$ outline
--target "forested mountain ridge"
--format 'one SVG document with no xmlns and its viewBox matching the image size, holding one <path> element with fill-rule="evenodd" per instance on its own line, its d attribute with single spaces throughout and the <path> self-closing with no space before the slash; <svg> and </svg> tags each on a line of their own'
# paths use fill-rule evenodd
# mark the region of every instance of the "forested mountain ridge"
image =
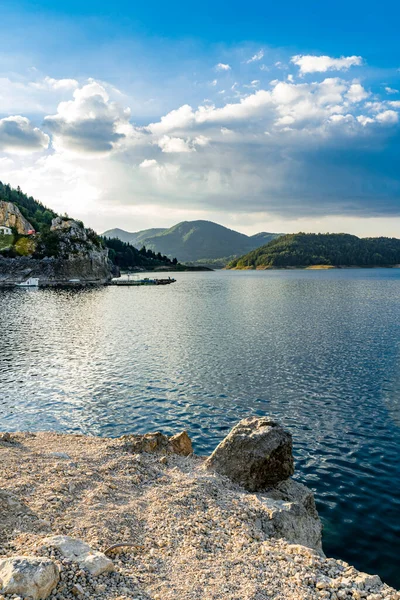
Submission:
<svg viewBox="0 0 400 600">
<path fill-rule="evenodd" d="M 400 239 L 383 237 L 373 238 L 361 238 L 348 234 L 314 234 L 298 233 L 283 236 L 241 257 L 230 262 L 227 267 L 240 269 L 251 268 L 262 268 L 308 267 L 317 265 L 343 267 L 363 267 L 392 266 L 400 264 Z"/>
<path fill-rule="evenodd" d="M 202 220 L 196 221 L 183 221 L 168 229 L 152 229 L 131 233 L 119 229 L 109 230 L 102 235 L 116 237 L 139 247 L 143 244 L 149 249 L 170 256 L 176 256 L 180 262 L 197 263 L 211 263 L 218 260 L 224 265 L 231 259 L 246 253 L 282 234 L 264 232 L 249 236 L 210 221 Z"/>
</svg>

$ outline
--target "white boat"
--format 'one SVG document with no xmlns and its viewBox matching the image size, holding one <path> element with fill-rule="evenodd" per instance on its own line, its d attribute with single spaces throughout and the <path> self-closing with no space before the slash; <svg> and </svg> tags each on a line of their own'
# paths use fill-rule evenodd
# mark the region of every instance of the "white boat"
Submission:
<svg viewBox="0 0 400 600">
<path fill-rule="evenodd" d="M 18 287 L 39 287 L 39 278 L 35 278 L 31 277 L 25 281 L 15 285 Z"/>
</svg>

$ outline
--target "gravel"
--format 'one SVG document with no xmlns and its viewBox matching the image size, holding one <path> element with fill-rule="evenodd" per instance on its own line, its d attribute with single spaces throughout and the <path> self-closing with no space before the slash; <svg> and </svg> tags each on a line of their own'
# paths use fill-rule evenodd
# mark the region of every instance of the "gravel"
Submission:
<svg viewBox="0 0 400 600">
<path fill-rule="evenodd" d="M 51 557 L 60 568 L 60 582 L 51 595 L 51 599 L 176 600 L 289 600 L 330 599 L 400 600 L 400 594 L 375 577 L 363 575 L 345 562 L 329 558 L 303 546 L 290 544 L 283 539 L 268 538 L 259 526 L 263 511 L 260 495 L 247 492 L 223 477 L 207 470 L 202 457 L 132 453 L 126 440 L 47 433 L 14 433 L 0 439 L 0 557 L 10 557 L 19 554 Z M 50 535 L 63 534 L 85 541 L 93 548 L 103 552 L 113 544 L 129 544 L 110 552 L 116 570 L 96 577 L 61 555 L 53 548 L 46 548 L 42 541 Z"/>
</svg>

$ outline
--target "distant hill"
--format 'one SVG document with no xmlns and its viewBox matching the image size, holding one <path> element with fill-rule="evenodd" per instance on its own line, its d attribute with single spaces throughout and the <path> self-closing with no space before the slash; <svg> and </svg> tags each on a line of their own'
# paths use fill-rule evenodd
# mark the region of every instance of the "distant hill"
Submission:
<svg viewBox="0 0 400 600">
<path fill-rule="evenodd" d="M 400 264 L 400 239 L 383 237 L 375 238 L 361 238 L 348 234 L 311 234 L 299 233 L 282 236 L 247 254 L 230 262 L 227 268 L 260 268 L 310 267 L 315 265 L 353 267 L 357 266 L 362 267 L 391 266 Z"/>
<path fill-rule="evenodd" d="M 110 230 L 102 234 L 107 237 L 116 237 L 137 247 L 144 245 L 155 252 L 163 254 L 169 257 L 177 257 L 180 262 L 191 263 L 205 263 L 223 266 L 233 258 L 244 254 L 283 234 L 264 232 L 249 236 L 230 229 L 210 221 L 199 220 L 197 221 L 184 221 L 168 229 L 152 229 L 131 233 L 118 229 Z"/>
<path fill-rule="evenodd" d="M 115 228 L 107 231 L 102 234 L 104 237 L 111 238 L 116 238 L 126 243 L 128 243 L 140 249 L 143 245 L 143 241 L 148 238 L 164 232 L 166 230 L 163 228 L 154 228 L 140 231 L 136 232 L 128 232 L 119 228 Z"/>
</svg>

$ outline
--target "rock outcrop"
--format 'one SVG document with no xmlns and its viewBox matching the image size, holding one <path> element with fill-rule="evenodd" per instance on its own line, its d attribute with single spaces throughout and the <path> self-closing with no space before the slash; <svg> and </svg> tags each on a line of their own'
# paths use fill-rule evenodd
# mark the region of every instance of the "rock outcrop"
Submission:
<svg viewBox="0 0 400 600">
<path fill-rule="evenodd" d="M 292 454 L 292 436 L 276 422 L 271 419 L 251 417 L 240 421 L 217 447 L 208 459 L 206 465 L 210 468 L 227 477 L 251 492 L 264 490 L 285 480 L 294 473 L 294 462 Z"/>
<path fill-rule="evenodd" d="M 71 220 L 65 221 L 60 218 L 55 218 L 52 223 L 51 230 L 55 235 L 55 242 L 58 248 L 57 257 L 47 257 L 40 259 L 30 257 L 6 258 L 0 256 L 0 287 L 11 287 L 30 278 L 39 278 L 39 286 L 51 286 L 75 284 L 88 285 L 95 285 L 107 283 L 114 275 L 118 275 L 108 257 L 108 250 L 99 243 L 97 237 L 94 233 L 87 230 L 78 222 Z M 40 248 L 41 241 L 39 236 L 38 247 Z"/>
<path fill-rule="evenodd" d="M 0 561 L 0 591 L 4 594 L 13 594 L 34 600 L 41 600 L 47 598 L 56 586 L 59 580 L 59 570 L 52 560 L 46 558 L 31 556 L 14 556 L 16 557 L 6 558 Z"/>
<path fill-rule="evenodd" d="M 26 234 L 33 229 L 32 225 L 29 222 L 22 214 L 16 205 L 10 202 L 2 201 L 0 199 L 0 226 L 4 226 L 17 229 L 18 234 L 22 235 Z"/>
<path fill-rule="evenodd" d="M 263 494 L 258 495 L 263 507 L 265 517 L 261 518 L 260 528 L 270 537 L 282 538 L 291 543 L 302 545 L 322 553 L 322 525 L 315 504 L 313 493 L 307 487 L 289 478 Z"/>
</svg>

